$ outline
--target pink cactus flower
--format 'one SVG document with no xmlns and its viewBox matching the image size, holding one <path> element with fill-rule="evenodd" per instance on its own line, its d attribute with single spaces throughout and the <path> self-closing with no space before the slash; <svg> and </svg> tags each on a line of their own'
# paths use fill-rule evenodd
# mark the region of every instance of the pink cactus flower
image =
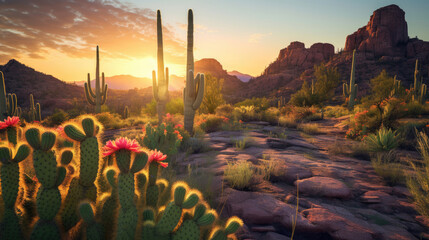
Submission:
<svg viewBox="0 0 429 240">
<path fill-rule="evenodd" d="M 135 139 L 131 140 L 127 138 L 121 137 L 119 138 L 118 138 L 114 141 L 108 141 L 104 147 L 103 148 L 103 156 L 108 156 L 114 153 L 119 150 L 124 149 L 134 152 L 141 152 L 143 151 L 138 143 Z"/>
<path fill-rule="evenodd" d="M 20 119 L 18 118 L 20 117 L 13 116 L 15 117 L 10 118 L 12 117 L 7 117 L 7 119 L 6 119 L 2 122 L 0 122 L 0 129 L 4 129 L 10 127 L 14 127 L 19 124 Z"/>
<path fill-rule="evenodd" d="M 148 155 L 149 155 L 148 163 L 154 162 L 158 162 L 161 166 L 165 168 L 168 167 L 168 163 L 163 162 L 161 162 L 167 158 L 167 155 L 164 155 L 162 152 L 158 151 L 155 149 L 156 150 L 151 150 Z"/>
</svg>

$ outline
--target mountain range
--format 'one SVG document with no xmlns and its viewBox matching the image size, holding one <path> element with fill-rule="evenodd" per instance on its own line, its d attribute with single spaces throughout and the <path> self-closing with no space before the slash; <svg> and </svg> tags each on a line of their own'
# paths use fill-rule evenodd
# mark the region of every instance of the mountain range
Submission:
<svg viewBox="0 0 429 240">
<path fill-rule="evenodd" d="M 408 28 L 404 11 L 396 5 L 390 5 L 374 11 L 367 25 L 360 28 L 346 37 L 346 43 L 343 51 L 335 53 L 333 45 L 328 43 L 315 43 L 308 48 L 301 42 L 295 41 L 279 51 L 279 55 L 263 72 L 260 76 L 255 77 L 235 71 L 227 72 L 217 60 L 212 58 L 205 58 L 195 62 L 195 72 L 200 72 L 224 79 L 224 85 L 222 91 L 225 99 L 229 102 L 234 103 L 250 97 L 277 97 L 282 96 L 288 98 L 302 85 L 303 81 L 311 81 L 314 70 L 314 65 L 324 62 L 327 66 L 336 67 L 341 75 L 342 82 L 347 82 L 350 75 L 352 52 L 356 48 L 356 82 L 359 86 L 358 97 L 369 92 L 369 80 L 378 75 L 384 68 L 391 76 L 396 75 L 406 88 L 413 80 L 415 63 L 418 58 L 421 68 L 420 70 L 426 82 L 429 68 L 429 42 L 424 41 L 417 38 L 408 38 Z M 73 99 L 84 100 L 82 82 L 66 83 L 52 76 L 39 72 L 12 59 L 7 64 L 0 66 L 0 70 L 4 72 L 7 92 L 15 92 L 18 97 L 18 104 L 23 107 L 28 107 L 28 96 L 31 92 L 37 101 L 41 102 L 45 114 L 49 114 L 56 108 L 68 109 L 73 105 Z M 152 99 L 151 78 L 139 78 L 128 75 L 118 75 L 106 78 L 109 88 L 107 104 L 120 110 L 125 105 L 132 106 L 136 109 Z M 184 77 L 170 75 L 170 88 L 172 96 L 180 96 L 185 82 Z M 337 93 L 341 93 L 341 85 L 338 86 Z"/>
</svg>

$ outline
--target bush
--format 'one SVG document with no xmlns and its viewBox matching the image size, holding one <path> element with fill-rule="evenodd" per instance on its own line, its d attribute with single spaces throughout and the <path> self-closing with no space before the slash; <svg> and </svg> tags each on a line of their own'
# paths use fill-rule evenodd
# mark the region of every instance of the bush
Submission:
<svg viewBox="0 0 429 240">
<path fill-rule="evenodd" d="M 340 106 L 328 106 L 324 108 L 324 113 L 326 117 L 334 117 L 336 118 L 348 115 L 350 114 L 350 112 L 346 107 Z"/>
<path fill-rule="evenodd" d="M 253 106 L 243 106 L 239 107 L 236 107 L 233 112 L 233 115 L 235 119 L 241 120 L 246 122 L 249 121 L 257 121 L 261 120 L 261 114 L 257 112 L 256 108 Z"/>
<path fill-rule="evenodd" d="M 405 177 L 403 171 L 403 166 L 398 162 L 396 154 L 394 151 L 390 151 L 386 152 L 381 152 L 377 154 L 371 158 L 371 163 L 373 167 L 375 172 L 385 180 L 389 185 L 393 186 L 399 184 L 404 183 Z"/>
<path fill-rule="evenodd" d="M 394 149 L 398 146 L 397 139 L 397 134 L 390 129 L 387 129 L 383 127 L 383 128 L 379 129 L 377 133 L 371 134 L 364 138 L 364 141 L 369 151 L 373 152 L 390 151 Z"/>
<path fill-rule="evenodd" d="M 183 116 L 184 107 L 183 98 L 179 97 L 181 98 L 175 98 L 170 100 L 166 105 L 166 112 L 172 114 L 182 114 Z"/>
<path fill-rule="evenodd" d="M 60 125 L 69 119 L 69 116 L 64 110 L 60 109 L 56 109 L 52 115 L 48 117 L 43 121 L 44 125 L 49 126 L 47 127 L 52 127 Z"/>
<path fill-rule="evenodd" d="M 296 120 L 293 116 L 287 115 L 283 116 L 280 116 L 279 119 L 279 125 L 283 127 L 292 128 L 296 128 L 298 124 Z"/>
<path fill-rule="evenodd" d="M 127 124 L 125 120 L 120 115 L 116 113 L 103 112 L 95 115 L 98 121 L 103 125 L 105 129 L 119 129 L 127 126 Z"/>
<path fill-rule="evenodd" d="M 186 152 L 190 154 L 207 152 L 211 150 L 210 149 L 209 145 L 203 138 L 189 137 L 185 140 L 185 136 L 184 139 L 181 144 L 180 146 L 180 150 Z"/>
<path fill-rule="evenodd" d="M 228 124 L 230 121 L 230 119 L 226 117 L 222 116 L 218 116 L 213 114 L 201 114 L 203 115 L 199 115 L 196 121 L 196 128 L 198 128 L 208 133 L 222 130 L 223 123 L 224 124 Z"/>
<path fill-rule="evenodd" d="M 232 105 L 228 104 L 223 104 L 219 106 L 218 106 L 215 111 L 216 115 L 224 116 L 228 116 L 231 115 L 234 109 L 234 107 Z"/>
<path fill-rule="evenodd" d="M 266 110 L 262 112 L 262 119 L 260 120 L 268 122 L 271 124 L 275 124 L 277 125 L 279 121 L 279 117 L 280 113 L 279 109 L 274 107 L 271 107 Z"/>
<path fill-rule="evenodd" d="M 412 162 L 409 163 L 415 172 L 407 175 L 407 186 L 415 202 L 416 210 L 422 215 L 429 218 L 429 139 L 427 135 L 420 131 L 417 135 L 417 140 L 418 144 L 417 147 L 423 159 L 422 165 L 421 167 Z"/>
<path fill-rule="evenodd" d="M 250 99 L 246 99 L 243 101 L 235 104 L 235 108 L 236 107 L 253 106 L 255 109 L 260 110 L 265 110 L 269 108 L 270 107 L 270 103 L 268 99 L 264 97 L 265 98 L 258 98 L 254 97 Z"/>
<path fill-rule="evenodd" d="M 224 172 L 224 177 L 226 180 L 231 186 L 233 188 L 242 190 L 243 189 L 247 189 L 249 188 L 251 184 L 251 180 L 254 173 L 254 168 L 252 164 L 250 162 L 246 161 L 237 161 L 236 163 L 228 162 L 226 168 Z"/>
<path fill-rule="evenodd" d="M 253 142 L 251 138 L 247 136 L 244 137 L 240 139 L 237 139 L 233 140 L 234 145 L 237 150 L 243 150 L 251 146 Z"/>
<path fill-rule="evenodd" d="M 297 126 L 297 129 L 302 131 L 303 132 L 307 134 L 311 134 L 311 135 L 315 134 L 319 134 L 320 132 L 318 124 L 312 123 L 302 123 Z"/>
<path fill-rule="evenodd" d="M 223 85 L 223 79 L 219 79 L 209 74 L 205 74 L 205 86 L 204 97 L 201 105 L 198 111 L 201 113 L 205 113 L 214 114 L 217 107 L 225 103 L 222 93 L 221 93 Z"/>
<path fill-rule="evenodd" d="M 157 104 L 155 99 L 151 99 L 153 100 L 151 102 L 146 104 L 145 108 L 142 109 L 142 112 L 151 116 L 156 116 L 157 114 Z"/>
</svg>

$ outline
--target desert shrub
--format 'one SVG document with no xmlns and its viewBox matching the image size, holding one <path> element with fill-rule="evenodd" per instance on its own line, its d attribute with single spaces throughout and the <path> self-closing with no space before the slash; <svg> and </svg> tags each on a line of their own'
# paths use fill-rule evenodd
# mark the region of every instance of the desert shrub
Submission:
<svg viewBox="0 0 429 240">
<path fill-rule="evenodd" d="M 234 107 L 232 105 L 228 104 L 222 104 L 217 107 L 215 111 L 216 115 L 224 116 L 228 116 L 231 115 L 234 109 Z"/>
<path fill-rule="evenodd" d="M 157 112 L 157 104 L 155 98 L 154 100 L 153 98 L 149 104 L 148 102 L 142 110 L 143 113 L 146 114 L 147 114 L 151 116 L 156 116 Z"/>
<path fill-rule="evenodd" d="M 388 151 L 386 152 L 380 152 L 371 157 L 371 163 L 373 167 L 375 172 L 385 180 L 389 185 L 393 186 L 399 184 L 404 183 L 405 177 L 403 170 L 403 166 L 399 163 L 395 151 Z"/>
<path fill-rule="evenodd" d="M 294 116 L 286 115 L 279 117 L 279 125 L 283 127 L 292 128 L 296 128 L 298 124 L 296 118 L 295 120 Z"/>
<path fill-rule="evenodd" d="M 412 102 L 408 102 L 403 108 L 403 116 L 406 117 L 417 117 L 424 113 L 425 111 L 424 105 L 416 101 L 410 101 Z"/>
<path fill-rule="evenodd" d="M 253 106 L 240 106 L 242 107 L 238 107 L 234 108 L 233 115 L 235 119 L 238 119 L 246 122 L 249 121 L 257 121 L 261 120 L 261 113 L 257 111 L 257 109 Z"/>
<path fill-rule="evenodd" d="M 201 105 L 198 111 L 201 113 L 205 113 L 214 114 L 217 107 L 225 103 L 222 93 L 221 93 L 223 85 L 223 79 L 219 79 L 209 74 L 205 74 L 205 86 L 204 97 Z"/>
<path fill-rule="evenodd" d="M 340 117 L 345 116 L 350 114 L 350 112 L 346 107 L 340 106 L 328 106 L 324 108 L 324 113 L 326 117 Z"/>
<path fill-rule="evenodd" d="M 117 129 L 122 128 L 127 126 L 126 120 L 125 122 L 120 115 L 116 113 L 103 112 L 95 115 L 98 121 L 103 124 L 104 128 L 107 129 Z"/>
<path fill-rule="evenodd" d="M 228 124 L 230 121 L 230 119 L 226 117 L 212 114 L 202 114 L 197 117 L 196 121 L 195 126 L 200 129 L 207 133 L 219 131 L 222 129 L 222 125 L 224 124 Z"/>
<path fill-rule="evenodd" d="M 280 113 L 279 109 L 274 107 L 271 107 L 266 110 L 262 112 L 262 116 L 261 120 L 268 122 L 271 124 L 278 124 L 278 121 Z"/>
<path fill-rule="evenodd" d="M 175 98 L 170 100 L 166 105 L 166 112 L 172 114 L 182 114 L 183 116 L 184 107 L 183 98 L 179 97 L 180 98 Z"/>
<path fill-rule="evenodd" d="M 366 104 L 367 106 L 375 104 L 376 105 L 386 99 L 390 97 L 391 97 L 392 90 L 394 89 L 394 79 L 391 75 L 390 77 L 386 71 L 387 70 L 382 70 L 379 75 L 375 77 L 370 80 L 370 85 L 371 93 L 367 96 L 362 99 L 362 103 Z M 398 96 L 403 96 L 405 92 L 404 88 L 401 87 L 399 92 L 395 95 Z"/>
<path fill-rule="evenodd" d="M 69 116 L 64 110 L 60 109 L 56 109 L 52 115 L 46 118 L 45 119 L 43 122 L 45 126 L 52 127 L 60 125 L 69 119 Z"/>
<path fill-rule="evenodd" d="M 303 107 L 307 106 L 320 105 L 324 102 L 330 100 L 334 95 L 334 90 L 338 85 L 340 81 L 340 75 L 336 67 L 327 67 L 323 62 L 319 65 L 314 65 L 314 81 L 311 86 L 305 80 L 303 83 L 300 90 L 291 96 L 289 103 L 295 106 L 299 106 Z"/>
<path fill-rule="evenodd" d="M 250 147 L 253 143 L 252 138 L 247 136 L 244 136 L 244 137 L 237 139 L 233 139 L 232 141 L 234 145 L 237 150 L 244 150 L 246 148 Z"/>
<path fill-rule="evenodd" d="M 262 178 L 268 181 L 273 177 L 277 177 L 281 175 L 283 170 L 282 167 L 282 163 L 280 160 L 276 159 L 270 159 L 269 157 L 263 156 L 264 158 L 262 161 L 260 169 L 260 174 L 264 177 Z"/>
<path fill-rule="evenodd" d="M 319 125 L 315 123 L 302 123 L 297 126 L 297 129 L 302 131 L 303 132 L 307 134 L 320 134 Z"/>
<path fill-rule="evenodd" d="M 411 174 L 407 174 L 407 186 L 415 202 L 416 210 L 422 215 L 429 218 L 429 139 L 427 135 L 420 131 L 417 135 L 417 147 L 423 159 L 422 166 L 414 164 L 416 163 L 410 162 L 411 167 L 415 172 Z"/>
<path fill-rule="evenodd" d="M 247 189 L 249 188 L 251 184 L 251 180 L 254 173 L 255 172 L 252 163 L 251 163 L 247 161 L 238 161 L 234 163 L 232 162 L 228 162 L 226 168 L 224 172 L 224 177 L 226 181 L 230 184 L 232 188 L 239 189 Z"/>
<path fill-rule="evenodd" d="M 181 144 L 180 146 L 180 150 L 184 152 L 186 152 L 190 154 L 208 152 L 206 151 L 210 151 L 210 147 L 207 141 L 206 142 L 203 138 L 191 137 L 185 138 L 184 136 L 184 139 Z"/>
<path fill-rule="evenodd" d="M 263 110 L 261 111 L 268 109 L 270 106 L 270 102 L 267 98 L 263 97 L 264 98 L 258 98 L 254 97 L 250 99 L 245 99 L 244 101 L 237 103 L 233 106 L 237 107 L 252 106 L 258 110 Z"/>
<path fill-rule="evenodd" d="M 415 150 L 415 146 L 417 145 L 416 136 L 416 130 L 417 132 L 425 130 L 426 124 L 422 122 L 407 122 L 399 127 L 397 130 L 398 135 L 397 140 L 398 138 L 398 146 L 401 148 L 411 150 Z"/>
<path fill-rule="evenodd" d="M 398 145 L 396 132 L 392 131 L 391 129 L 387 129 L 383 127 L 379 129 L 376 133 L 371 134 L 364 138 L 364 141 L 369 151 L 374 152 L 390 151 L 396 148 Z"/>
</svg>

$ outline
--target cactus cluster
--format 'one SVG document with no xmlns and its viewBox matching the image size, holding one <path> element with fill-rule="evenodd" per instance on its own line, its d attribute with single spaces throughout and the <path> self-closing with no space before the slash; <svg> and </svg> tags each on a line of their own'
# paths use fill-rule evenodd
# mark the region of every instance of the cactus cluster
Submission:
<svg viewBox="0 0 429 240">
<path fill-rule="evenodd" d="M 353 108 L 356 103 L 357 89 L 358 85 L 355 82 L 355 56 L 356 50 L 353 51 L 352 63 L 350 79 L 350 81 L 349 85 L 346 83 L 343 84 L 343 94 L 346 99 L 348 99 L 348 107 L 349 109 L 353 109 Z"/>
<path fill-rule="evenodd" d="M 17 105 L 17 98 L 16 94 L 6 94 L 6 90 L 4 77 L 3 72 L 0 71 L 0 76 L 1 80 L 0 85 L 0 121 L 4 120 L 5 119 L 9 116 L 20 116 L 22 111 L 21 112 L 21 108 Z"/>
<path fill-rule="evenodd" d="M 166 105 L 169 98 L 168 88 L 169 80 L 169 73 L 168 68 L 165 68 L 165 75 L 164 72 L 164 63 L 163 46 L 162 27 L 161 18 L 161 14 L 159 10 L 157 12 L 157 58 L 158 74 L 158 78 L 156 75 L 156 71 L 152 71 L 153 87 L 153 95 L 155 100 L 157 104 L 157 109 L 159 124 L 161 124 L 163 118 L 166 112 Z"/>
<path fill-rule="evenodd" d="M 401 91 L 402 87 L 401 89 L 401 81 L 399 80 L 397 80 L 397 76 L 395 75 L 393 79 L 393 88 L 390 94 L 391 97 L 399 97 L 399 95 Z"/>
<path fill-rule="evenodd" d="M 410 86 L 410 91 L 412 95 L 412 101 L 416 101 L 422 104 L 424 104 L 425 103 L 428 96 L 427 87 L 427 85 L 423 83 L 423 77 L 420 72 L 419 67 L 418 58 L 416 61 L 414 75 L 414 84 Z"/>
<path fill-rule="evenodd" d="M 96 67 L 95 92 L 93 91 L 91 87 L 91 82 L 90 75 L 88 72 L 87 78 L 87 82 L 84 86 L 85 96 L 88 103 L 95 106 L 95 113 L 101 113 L 101 105 L 103 105 L 106 101 L 107 95 L 107 91 L 108 87 L 105 83 L 104 72 L 102 73 L 102 77 L 101 86 L 100 83 L 100 77 L 99 73 L 100 69 L 99 62 L 99 48 L 97 45 L 96 50 Z"/>
<path fill-rule="evenodd" d="M 194 67 L 193 44 L 193 13 L 191 9 L 188 12 L 188 21 L 187 44 L 187 54 L 186 77 L 186 85 L 183 91 L 184 105 L 184 126 L 186 131 L 188 131 L 192 136 L 193 132 L 194 119 L 196 110 L 199 108 L 203 100 L 205 87 L 204 74 L 197 74 L 194 79 Z"/>
</svg>

